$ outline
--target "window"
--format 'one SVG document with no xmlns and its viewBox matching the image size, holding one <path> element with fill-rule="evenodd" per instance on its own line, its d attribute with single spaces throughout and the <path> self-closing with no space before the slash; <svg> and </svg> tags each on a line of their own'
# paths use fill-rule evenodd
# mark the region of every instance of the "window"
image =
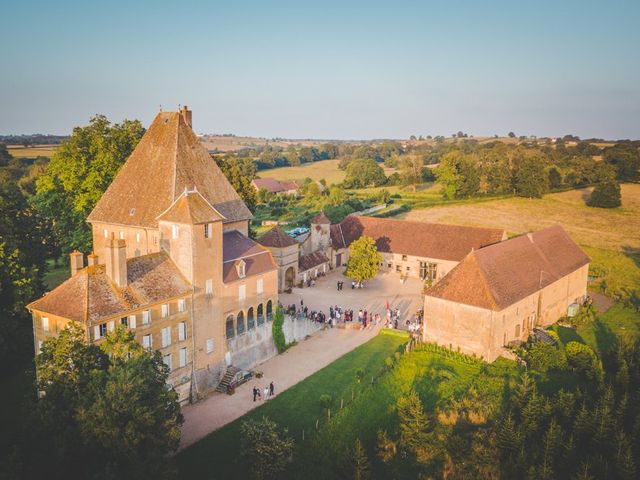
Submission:
<svg viewBox="0 0 640 480">
<path fill-rule="evenodd" d="M 126 315 L 125 317 L 121 317 L 120 322 L 120 324 L 125 326 L 126 327 L 127 327 L 129 323 L 128 321 L 128 317 Z"/>
<path fill-rule="evenodd" d="M 178 311 L 180 312 L 184 312 L 186 309 L 186 300 L 184 299 L 179 299 L 178 302 Z"/>
<path fill-rule="evenodd" d="M 168 367 L 171 372 L 172 369 L 172 358 L 171 354 L 168 354 L 163 356 L 163 361 Z"/>
<path fill-rule="evenodd" d="M 169 312 L 170 312 L 169 308 L 169 304 L 162 304 L 161 309 L 161 314 L 162 318 L 165 318 L 169 316 Z"/>
<path fill-rule="evenodd" d="M 178 325 L 178 340 L 183 342 L 186 338 L 186 322 L 180 322 Z"/>
<path fill-rule="evenodd" d="M 400 265 L 396 265 L 396 272 L 400 273 L 401 271 L 401 267 Z"/>
<path fill-rule="evenodd" d="M 48 317 L 42 317 L 42 325 L 43 331 L 48 332 L 49 330 L 49 321 Z"/>
<path fill-rule="evenodd" d="M 145 334 L 142 339 L 142 343 L 143 347 L 148 349 L 152 348 L 152 335 L 150 334 Z"/>
<path fill-rule="evenodd" d="M 263 309 L 263 305 L 261 304 L 259 304 L 257 308 L 257 325 L 259 326 L 263 324 L 264 324 L 264 318 Z"/>
<path fill-rule="evenodd" d="M 257 289 L 257 294 L 262 294 L 264 290 L 264 283 L 263 279 L 259 279 L 257 280 L 257 284 L 256 291 Z"/>
<path fill-rule="evenodd" d="M 107 330 L 107 325 L 105 324 L 101 324 L 94 327 L 94 339 L 98 339 L 103 338 L 106 336 Z"/>
<path fill-rule="evenodd" d="M 115 328 L 115 322 L 113 321 L 109 321 L 107 325 L 108 331 L 113 331 Z"/>
<path fill-rule="evenodd" d="M 123 240 L 124 238 L 124 233 L 125 232 L 121 231 L 119 233 L 119 238 Z"/>
<path fill-rule="evenodd" d="M 205 285 L 205 294 L 208 295 L 212 295 L 213 291 L 212 285 L 212 281 L 211 279 L 207 279 Z"/>
<path fill-rule="evenodd" d="M 515 336 L 517 339 L 520 335 L 520 326 L 518 323 L 515 327 Z"/>
<path fill-rule="evenodd" d="M 179 366 L 181 367 L 185 367 L 187 363 L 187 348 L 185 347 L 180 349 L 179 354 Z"/>
<path fill-rule="evenodd" d="M 410 266 L 406 266 L 406 271 L 410 271 L 411 269 L 411 267 Z"/>
<path fill-rule="evenodd" d="M 252 306 L 248 311 L 247 314 L 247 330 L 251 330 L 255 328 L 254 309 Z"/>
<path fill-rule="evenodd" d="M 204 235 L 206 239 L 212 238 L 211 237 L 211 233 L 210 224 L 204 224 Z"/>
<path fill-rule="evenodd" d="M 103 230 L 104 238 L 108 238 L 108 230 L 106 229 Z"/>
<path fill-rule="evenodd" d="M 38 354 L 40 354 L 42 350 L 43 342 L 44 341 L 40 340 L 38 342 Z"/>
<path fill-rule="evenodd" d="M 234 317 L 231 315 L 227 317 L 226 322 L 226 338 L 229 339 L 233 338 L 235 336 L 234 321 Z"/>
<path fill-rule="evenodd" d="M 408 259 L 407 255 L 402 255 L 402 261 L 407 261 L 407 257 Z"/>
<path fill-rule="evenodd" d="M 239 294 L 238 296 L 239 300 L 245 300 L 246 298 L 246 285 L 240 285 L 239 288 Z"/>
<path fill-rule="evenodd" d="M 136 315 L 130 315 L 129 318 L 129 328 L 135 329 L 137 325 L 136 326 L 137 320 Z"/>
<path fill-rule="evenodd" d="M 139 243 L 140 243 L 140 233 L 136 233 L 136 242 Z"/>
<path fill-rule="evenodd" d="M 155 247 L 158 243 L 158 239 L 157 236 L 154 235 L 153 239 L 153 243 Z"/>
<path fill-rule="evenodd" d="M 237 315 L 237 321 L 236 330 L 238 335 L 244 334 L 245 330 L 244 315 L 243 311 L 240 311 Z"/>
<path fill-rule="evenodd" d="M 179 233 L 179 229 L 178 225 L 174 225 L 176 224 L 172 225 L 172 239 L 178 239 Z"/>
<path fill-rule="evenodd" d="M 214 346 L 213 340 L 212 338 L 208 338 L 206 341 L 206 353 L 209 354 L 213 352 Z"/>
<path fill-rule="evenodd" d="M 240 278 L 244 278 L 246 275 L 246 264 L 243 260 L 239 260 L 241 261 L 236 265 L 238 275 Z"/>
<path fill-rule="evenodd" d="M 387 266 L 387 268 L 391 269 L 392 268 L 392 264 L 390 263 L 388 263 Z"/>
<path fill-rule="evenodd" d="M 148 325 L 150 322 L 151 318 L 151 314 L 150 310 L 144 310 L 142 313 L 142 324 L 144 325 Z"/>
<path fill-rule="evenodd" d="M 169 346 L 171 343 L 171 327 L 166 327 L 162 329 L 162 346 L 163 348 Z"/>
</svg>

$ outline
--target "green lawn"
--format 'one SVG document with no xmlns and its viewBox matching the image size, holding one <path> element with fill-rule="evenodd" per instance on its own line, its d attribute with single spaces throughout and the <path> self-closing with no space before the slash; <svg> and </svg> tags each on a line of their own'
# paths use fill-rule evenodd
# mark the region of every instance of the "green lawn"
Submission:
<svg viewBox="0 0 640 480">
<path fill-rule="evenodd" d="M 362 440 L 379 478 L 384 467 L 374 461 L 374 443 L 379 427 L 392 432 L 397 424 L 394 408 L 397 398 L 413 388 L 418 392 L 427 410 L 432 410 L 452 396 L 459 395 L 473 385 L 498 406 L 515 383 L 517 371 L 514 363 L 502 360 L 490 365 L 436 348 L 426 347 L 426 351 L 416 351 L 402 356 L 392 371 L 384 373 L 384 360 L 398 350 L 407 340 L 406 334 L 396 332 L 384 331 L 378 336 L 236 421 L 213 433 L 177 456 L 177 461 L 181 478 L 247 478 L 247 468 L 239 460 L 239 427 L 243 420 L 268 416 L 282 426 L 286 426 L 297 444 L 293 461 L 284 478 L 335 478 L 343 452 L 352 446 L 356 436 Z M 333 397 L 331 421 L 319 403 L 319 396 L 326 393 Z M 354 378 L 357 368 L 365 369 L 365 379 L 359 385 Z M 315 432 L 315 422 L 319 420 L 319 431 Z M 344 400 L 344 409 L 340 409 L 341 400 Z M 304 443 L 302 439 L 303 428 L 305 432 Z"/>
<path fill-rule="evenodd" d="M 244 478 L 245 466 L 239 463 L 238 456 L 240 440 L 239 433 L 241 422 L 249 418 L 257 419 L 267 415 L 281 426 L 286 427 L 295 439 L 298 449 L 302 448 L 302 432 L 304 428 L 307 441 L 313 436 L 317 419 L 322 425 L 326 418 L 318 398 L 325 393 L 331 395 L 337 407 L 341 399 L 350 403 L 352 395 L 360 395 L 363 390 L 367 388 L 367 380 L 360 384 L 356 383 L 354 372 L 361 367 L 365 372 L 365 378 L 370 382 L 371 376 L 379 374 L 383 368 L 385 359 L 395 353 L 409 338 L 402 332 L 384 331 L 372 340 L 345 355 L 326 367 L 239 419 L 214 432 L 201 441 L 176 456 L 181 478 Z"/>
<path fill-rule="evenodd" d="M 46 286 L 49 291 L 54 289 L 63 282 L 70 276 L 69 267 L 64 262 L 60 262 L 57 266 L 54 261 L 48 259 L 47 264 L 47 270 L 44 275 L 44 282 Z"/>
</svg>

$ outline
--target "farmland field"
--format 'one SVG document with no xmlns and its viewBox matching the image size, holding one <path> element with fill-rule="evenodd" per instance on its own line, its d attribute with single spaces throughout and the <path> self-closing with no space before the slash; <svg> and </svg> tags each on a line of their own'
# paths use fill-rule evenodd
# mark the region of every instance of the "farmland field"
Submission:
<svg viewBox="0 0 640 480">
<path fill-rule="evenodd" d="M 36 157 L 40 156 L 47 157 L 51 157 L 55 151 L 58 145 L 41 145 L 25 147 L 20 145 L 8 145 L 8 150 L 11 155 L 16 158 Z"/>
<path fill-rule="evenodd" d="M 339 183 L 343 181 L 346 173 L 338 168 L 339 160 L 335 159 L 333 160 L 326 160 L 309 163 L 303 165 L 292 167 L 283 167 L 259 171 L 258 176 L 262 178 L 274 178 L 280 180 L 303 180 L 308 177 L 315 181 L 325 179 L 328 185 L 335 183 Z"/>
</svg>

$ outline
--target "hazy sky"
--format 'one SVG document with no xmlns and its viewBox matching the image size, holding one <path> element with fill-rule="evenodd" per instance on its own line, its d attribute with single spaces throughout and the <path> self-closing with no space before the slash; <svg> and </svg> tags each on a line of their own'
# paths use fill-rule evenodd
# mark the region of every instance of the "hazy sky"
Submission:
<svg viewBox="0 0 640 480">
<path fill-rule="evenodd" d="M 195 131 L 295 138 L 403 138 L 413 134 L 449 135 L 460 130 L 476 135 L 507 134 L 559 135 L 569 133 L 585 137 L 640 138 L 640 0 L 616 1 L 387 1 L 250 2 L 246 1 L 56 1 L 38 2 L 24 0 L 2 3 L 0 29 L 0 133 L 68 133 L 73 126 L 86 124 L 94 113 L 104 113 L 113 121 L 137 117 L 147 126 L 160 107 L 172 111 L 180 103 L 192 107 Z"/>
</svg>

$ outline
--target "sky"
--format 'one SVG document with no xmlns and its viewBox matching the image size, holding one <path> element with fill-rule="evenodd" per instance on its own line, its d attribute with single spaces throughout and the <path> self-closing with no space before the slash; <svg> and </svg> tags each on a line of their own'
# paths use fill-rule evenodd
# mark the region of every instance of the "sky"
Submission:
<svg viewBox="0 0 640 480">
<path fill-rule="evenodd" d="M 147 1 L 23 1 L 5 2 L 0 11 L 0 134 L 41 133 L 68 134 L 74 126 L 85 125 L 94 114 L 105 114 L 112 122 L 139 118 L 146 127 L 160 109 L 173 110 L 186 103 L 193 111 L 194 129 L 200 133 L 226 133 L 266 137 L 341 139 L 403 138 L 413 135 L 450 135 L 461 130 L 475 136 L 499 134 L 554 136 L 572 133 L 583 138 L 640 139 L 640 1 L 523 1 L 330 1 Z"/>
</svg>

